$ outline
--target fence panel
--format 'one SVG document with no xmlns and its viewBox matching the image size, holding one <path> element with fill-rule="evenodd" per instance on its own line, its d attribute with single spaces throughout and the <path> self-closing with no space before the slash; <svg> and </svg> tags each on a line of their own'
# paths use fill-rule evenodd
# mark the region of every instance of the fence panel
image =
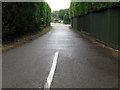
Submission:
<svg viewBox="0 0 120 90">
<path fill-rule="evenodd" d="M 120 27 L 120 23 L 118 23 L 118 21 L 120 18 L 120 7 L 116 7 L 118 8 L 113 8 L 104 10 L 97 12 L 90 13 L 86 15 L 75 17 L 72 19 L 72 24 L 73 28 L 74 28 L 91 36 L 95 39 L 103 43 L 104 43 L 109 46 L 113 48 L 118 49 L 120 50 L 120 41 L 118 39 L 118 30 L 120 30 L 119 25 Z"/>
</svg>

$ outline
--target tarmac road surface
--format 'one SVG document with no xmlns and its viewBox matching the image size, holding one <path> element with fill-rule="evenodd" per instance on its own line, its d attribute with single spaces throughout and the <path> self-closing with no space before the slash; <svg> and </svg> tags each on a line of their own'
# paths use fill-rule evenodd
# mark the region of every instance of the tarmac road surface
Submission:
<svg viewBox="0 0 120 90">
<path fill-rule="evenodd" d="M 77 33 L 71 30 L 70 30 L 68 25 L 60 24 L 55 23 L 57 24 L 52 24 L 52 30 L 37 39 L 30 42 L 20 47 L 18 47 L 9 51 L 4 53 L 2 59 L 3 57 L 3 88 L 43 88 L 45 84 L 53 63 L 55 52 L 59 52 L 59 56 L 58 57 L 54 74 L 51 85 L 52 88 L 117 88 L 118 86 L 118 62 L 117 58 L 113 57 L 109 52 L 91 43 L 85 39 L 84 39 Z"/>
</svg>

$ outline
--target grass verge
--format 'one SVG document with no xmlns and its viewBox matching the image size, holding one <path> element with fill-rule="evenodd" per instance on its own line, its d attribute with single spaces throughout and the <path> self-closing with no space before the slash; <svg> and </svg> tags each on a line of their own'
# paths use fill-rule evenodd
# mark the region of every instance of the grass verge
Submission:
<svg viewBox="0 0 120 90">
<path fill-rule="evenodd" d="M 24 44 L 36 39 L 37 38 L 43 35 L 49 31 L 51 31 L 49 30 L 53 27 L 49 26 L 51 27 L 48 27 L 39 32 L 37 32 L 32 35 L 30 35 L 24 36 L 20 38 L 15 41 L 8 44 L 6 44 L 1 47 L 0 46 L 0 51 L 1 49 L 3 53 L 11 49 L 24 45 Z"/>
</svg>

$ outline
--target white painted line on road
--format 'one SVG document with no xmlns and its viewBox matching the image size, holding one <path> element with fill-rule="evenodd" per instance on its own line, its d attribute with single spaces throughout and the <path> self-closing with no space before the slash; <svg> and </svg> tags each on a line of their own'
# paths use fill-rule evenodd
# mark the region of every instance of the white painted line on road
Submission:
<svg viewBox="0 0 120 90">
<path fill-rule="evenodd" d="M 56 52 L 54 57 L 51 69 L 47 78 L 47 81 L 44 86 L 44 89 L 50 89 L 52 81 L 53 81 L 53 78 L 55 71 L 57 63 L 57 59 L 58 59 L 59 52 Z"/>
</svg>

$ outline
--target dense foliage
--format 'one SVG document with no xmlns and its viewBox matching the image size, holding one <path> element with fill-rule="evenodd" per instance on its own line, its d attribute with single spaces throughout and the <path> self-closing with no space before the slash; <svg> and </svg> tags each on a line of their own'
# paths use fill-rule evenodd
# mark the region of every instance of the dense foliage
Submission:
<svg viewBox="0 0 120 90">
<path fill-rule="evenodd" d="M 69 11 L 69 9 L 65 9 L 65 13 L 63 17 L 64 22 L 62 23 L 66 24 L 70 24 Z"/>
<path fill-rule="evenodd" d="M 120 6 L 120 2 L 71 2 L 70 7 L 70 18 L 81 15 L 86 14 L 90 12 L 102 10 L 108 8 Z"/>
<path fill-rule="evenodd" d="M 51 14 L 52 19 L 60 19 L 58 13 L 59 15 L 59 11 L 53 11 Z"/>
<path fill-rule="evenodd" d="M 58 13 L 59 19 L 60 17 L 62 21 L 64 19 L 64 15 L 65 15 L 67 9 L 63 9 L 59 11 Z"/>
<path fill-rule="evenodd" d="M 69 14 L 69 9 L 62 9 L 58 11 L 53 11 L 51 15 L 54 22 L 54 20 L 63 20 L 65 24 L 66 24 L 70 23 Z"/>
<path fill-rule="evenodd" d="M 7 41 L 8 40 L 16 38 L 22 36 L 22 35 L 31 34 L 34 32 L 39 31 L 46 27 L 50 25 L 51 17 L 51 10 L 49 6 L 46 2 L 3 2 L 2 5 L 2 27 L 3 43 Z"/>
</svg>

